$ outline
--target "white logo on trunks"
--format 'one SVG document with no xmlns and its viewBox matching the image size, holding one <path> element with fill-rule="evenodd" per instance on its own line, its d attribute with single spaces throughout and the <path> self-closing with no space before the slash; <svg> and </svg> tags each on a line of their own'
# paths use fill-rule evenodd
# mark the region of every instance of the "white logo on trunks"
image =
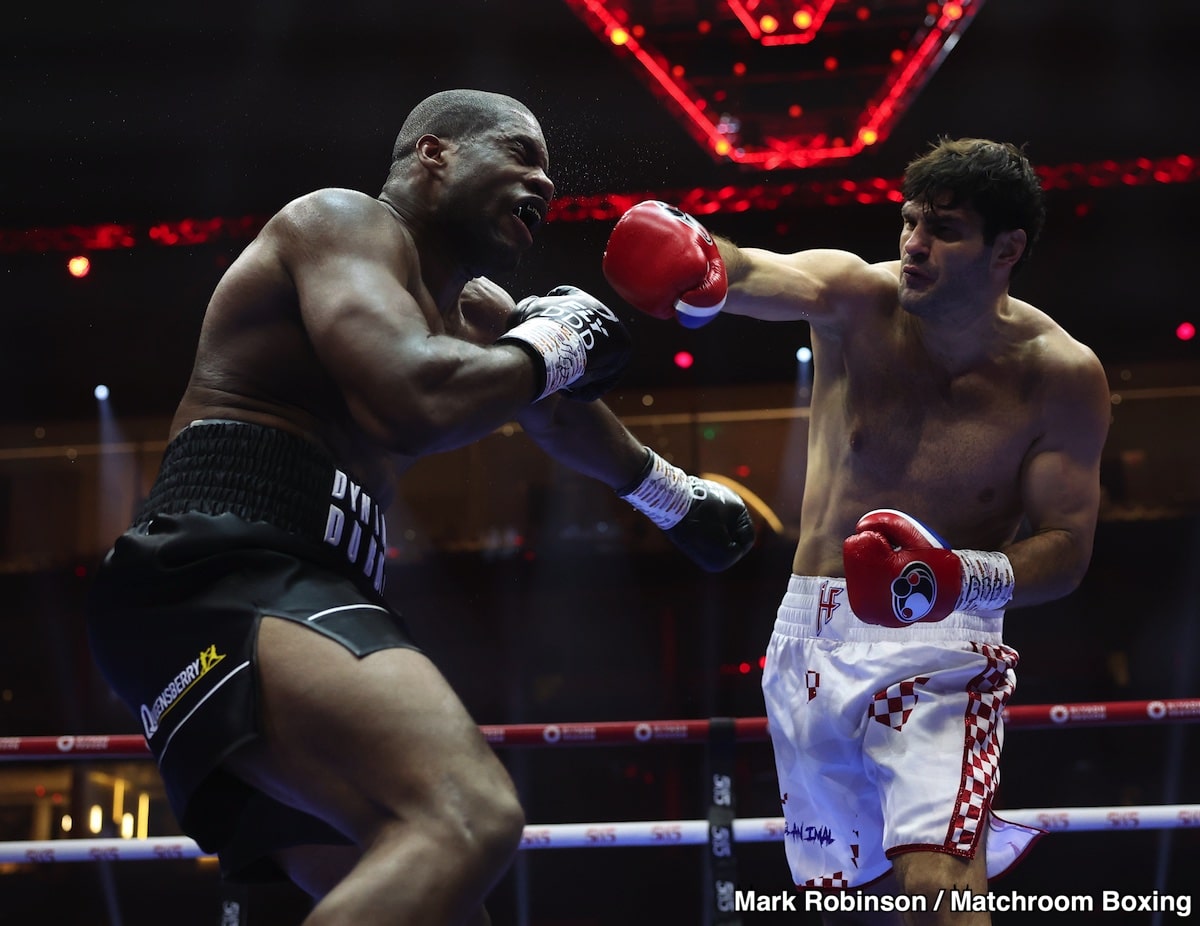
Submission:
<svg viewBox="0 0 1200 926">
<path fill-rule="evenodd" d="M 825 624 L 829 623 L 835 610 L 841 606 L 841 602 L 835 600 L 845 590 L 843 586 L 831 586 L 827 581 L 821 583 L 817 611 L 817 617 L 816 634 L 819 635 Z"/>
<path fill-rule="evenodd" d="M 371 580 L 376 592 L 382 594 L 385 578 L 386 536 L 386 523 L 381 509 L 366 491 L 340 470 L 335 469 L 328 516 L 323 541 L 336 548 L 343 549 L 347 559 L 352 564 L 361 564 L 364 575 Z M 363 549 L 364 532 L 368 538 L 368 544 L 364 554 Z M 347 534 L 347 515 L 353 517 Z"/>
<path fill-rule="evenodd" d="M 157 732 L 162 718 L 182 696 L 214 667 L 225 658 L 224 654 L 217 653 L 215 644 L 200 652 L 199 656 L 178 673 L 149 706 L 143 704 L 139 710 L 146 738 L 150 739 Z"/>
</svg>

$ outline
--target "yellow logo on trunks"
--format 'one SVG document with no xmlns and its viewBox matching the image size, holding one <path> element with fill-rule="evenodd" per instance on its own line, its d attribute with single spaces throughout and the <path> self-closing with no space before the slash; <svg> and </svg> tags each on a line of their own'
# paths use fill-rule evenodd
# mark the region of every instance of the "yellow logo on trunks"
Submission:
<svg viewBox="0 0 1200 926">
<path fill-rule="evenodd" d="M 217 653 L 215 644 L 201 651 L 197 658 L 185 666 L 162 691 L 150 706 L 142 704 L 140 712 L 146 738 L 150 739 L 158 730 L 163 716 L 202 678 L 214 667 L 224 659 L 226 655 Z"/>
</svg>

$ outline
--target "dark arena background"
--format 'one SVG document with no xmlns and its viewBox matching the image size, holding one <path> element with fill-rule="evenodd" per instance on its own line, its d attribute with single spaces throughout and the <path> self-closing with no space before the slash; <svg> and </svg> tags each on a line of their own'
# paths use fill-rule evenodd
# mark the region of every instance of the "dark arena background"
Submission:
<svg viewBox="0 0 1200 926">
<path fill-rule="evenodd" d="M 390 595 L 481 725 L 539 724 L 528 745 L 495 742 L 528 809 L 528 843 L 488 904 L 496 926 L 819 922 L 817 913 L 718 912 L 715 881 L 777 897 L 793 889 L 779 839 L 735 840 L 730 866 L 668 824 L 639 845 L 621 845 L 614 822 L 706 820 L 714 810 L 712 773 L 728 774 L 737 818 L 771 818 L 780 812 L 769 745 L 752 731 L 730 746 L 719 722 L 683 742 L 669 721 L 762 717 L 761 662 L 797 538 L 808 416 L 807 329 L 729 318 L 697 331 L 639 316 L 607 287 L 599 263 L 612 223 L 634 201 L 673 200 L 736 242 L 783 250 L 837 246 L 879 261 L 897 253 L 896 183 L 907 161 L 939 136 L 984 136 L 1024 144 L 1048 191 L 1046 232 L 1012 292 L 1047 311 L 1102 358 L 1112 390 L 1112 424 L 1102 463 L 1103 503 L 1092 568 L 1077 592 L 1050 605 L 1010 612 L 1004 631 L 1022 658 L 1014 704 L 1033 719 L 1008 730 L 998 808 L 1040 810 L 1048 833 L 1019 868 L 991 886 L 998 897 L 1094 898 L 1094 912 L 995 912 L 994 922 L 1164 924 L 1182 918 L 1160 900 L 1195 897 L 1200 850 L 1200 427 L 1200 310 L 1196 282 L 1200 248 L 1200 5 L 1192 0 L 757 0 L 218 1 L 206 3 L 17 4 L 5 14 L 0 43 L 0 789 L 0 923 L 129 926 L 299 923 L 308 906 L 292 887 L 223 888 L 213 859 L 192 857 L 170 840 L 158 860 L 125 857 L 139 838 L 179 837 L 152 762 L 115 746 L 140 730 L 93 669 L 82 628 L 83 606 L 93 569 L 152 481 L 212 286 L 269 215 L 293 197 L 327 185 L 379 192 L 397 129 L 411 106 L 433 91 L 462 86 L 511 93 L 531 106 L 545 129 L 559 195 L 524 264 L 503 283 L 518 298 L 569 281 L 619 309 L 636 339 L 635 361 L 610 402 L 639 437 L 689 471 L 733 479 L 752 496 L 759 545 L 725 574 L 703 574 L 603 486 L 549 463 L 515 428 L 418 465 L 403 482 L 390 521 Z M 583 823 L 580 847 L 545 846 L 551 824 Z M 60 858 L 76 839 L 101 840 L 83 861 Z M 1099 824 L 1076 827 L 1072 808 L 1103 808 Z M 1103 912 L 1104 891 L 1117 892 L 1127 908 Z M 603 723 L 631 722 L 607 744 Z"/>
</svg>

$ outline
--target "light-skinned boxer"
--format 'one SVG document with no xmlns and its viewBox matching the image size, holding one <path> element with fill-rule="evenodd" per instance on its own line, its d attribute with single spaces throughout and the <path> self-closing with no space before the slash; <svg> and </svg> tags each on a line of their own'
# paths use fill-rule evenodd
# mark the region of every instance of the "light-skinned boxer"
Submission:
<svg viewBox="0 0 1200 926">
<path fill-rule="evenodd" d="M 729 312 L 770 322 L 806 320 L 811 334 L 813 374 L 806 480 L 793 573 L 778 611 L 762 680 L 787 828 L 785 845 L 794 880 L 800 887 L 926 896 L 929 911 L 905 914 L 906 923 L 988 923 L 988 913 L 934 910 L 933 899 L 942 888 L 985 892 L 988 878 L 1014 863 L 1038 834 L 1006 823 L 991 812 L 1003 734 L 1001 712 L 1014 687 L 1017 654 L 1002 641 L 1005 609 L 1051 601 L 1074 590 L 1089 564 L 1100 498 L 1099 461 L 1109 422 L 1109 390 L 1097 356 L 1038 308 L 1009 294 L 1011 276 L 1029 257 L 1044 220 L 1042 190 L 1032 166 L 1016 146 L 980 139 L 941 140 L 910 164 L 904 175 L 898 258 L 873 263 L 845 250 L 817 249 L 788 253 L 738 246 L 668 204 L 648 200 L 631 208 L 614 226 L 602 264 L 614 291 L 644 312 L 695 328 Z M 895 914 L 849 916 L 855 922 L 895 922 Z"/>
</svg>

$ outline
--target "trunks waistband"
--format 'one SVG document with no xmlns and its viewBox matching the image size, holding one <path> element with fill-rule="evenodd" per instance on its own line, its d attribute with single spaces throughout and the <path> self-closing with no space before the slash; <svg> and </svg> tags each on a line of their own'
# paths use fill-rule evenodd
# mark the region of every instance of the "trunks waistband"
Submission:
<svg viewBox="0 0 1200 926">
<path fill-rule="evenodd" d="M 134 528 L 146 527 L 156 516 L 196 512 L 209 515 L 232 514 L 245 521 L 265 523 L 339 553 L 338 560 L 367 579 L 378 594 L 383 591 L 387 545 L 384 510 L 364 488 L 356 483 L 318 446 L 289 432 L 247 422 L 203 419 L 187 426 L 168 444 L 157 479 L 134 521 Z"/>
<path fill-rule="evenodd" d="M 979 614 L 955 611 L 939 622 L 918 622 L 906 627 L 895 628 L 866 623 L 856 616 L 850 608 L 845 579 L 840 577 L 800 576 L 794 574 L 790 577 L 787 590 L 777 612 L 774 633 L 793 638 L 859 642 L 911 642 L 974 641 L 998 644 L 1002 642 L 1003 610 Z"/>
</svg>

